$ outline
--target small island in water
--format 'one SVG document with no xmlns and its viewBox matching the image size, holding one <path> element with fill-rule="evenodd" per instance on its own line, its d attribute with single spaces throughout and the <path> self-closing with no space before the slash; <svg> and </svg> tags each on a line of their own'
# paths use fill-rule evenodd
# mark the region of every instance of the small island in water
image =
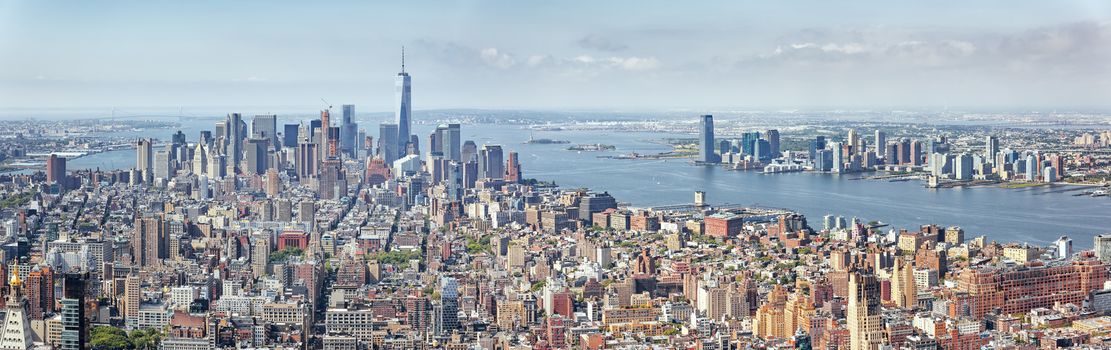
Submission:
<svg viewBox="0 0 1111 350">
<path fill-rule="evenodd" d="M 530 135 L 530 139 L 524 143 L 529 144 L 567 144 L 571 141 L 562 140 L 558 140 L 543 138 L 538 139 L 534 138 Z"/>
<path fill-rule="evenodd" d="M 579 144 L 568 147 L 567 149 L 573 151 L 609 151 L 614 150 L 617 148 L 613 145 L 599 144 Z"/>
</svg>

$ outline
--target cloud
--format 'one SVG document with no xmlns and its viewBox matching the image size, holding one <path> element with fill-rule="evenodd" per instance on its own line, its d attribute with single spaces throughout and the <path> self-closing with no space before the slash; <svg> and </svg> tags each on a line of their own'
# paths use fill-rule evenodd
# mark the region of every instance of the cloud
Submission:
<svg viewBox="0 0 1111 350">
<path fill-rule="evenodd" d="M 637 57 L 633 56 L 627 57 L 619 57 L 615 56 L 598 58 L 588 55 L 580 55 L 571 59 L 571 62 L 584 66 L 607 69 L 616 69 L 632 71 L 639 71 L 656 69 L 660 67 L 660 61 L 654 57 Z"/>
<path fill-rule="evenodd" d="M 994 46 L 999 54 L 1026 59 L 1049 60 L 1096 59 L 1104 60 L 1110 58 L 1111 54 L 1111 23 L 1107 22 L 1088 22 L 1069 23 L 1062 25 L 1037 28 L 1000 38 Z"/>
<path fill-rule="evenodd" d="M 1089 71 L 1111 58 L 1111 22 L 1088 21 L 1035 28 L 1013 33 L 962 32 L 933 28 L 916 28 L 876 26 L 849 28 L 807 29 L 780 37 L 776 47 L 768 52 L 738 59 L 738 65 L 742 66 L 755 64 L 816 65 L 824 64 L 859 65 L 861 69 L 875 68 L 877 64 L 896 67 L 979 67 L 987 69 L 1013 69 L 1037 71 Z"/>
<path fill-rule="evenodd" d="M 507 69 L 511 68 L 517 64 L 516 59 L 511 55 L 500 51 L 496 48 L 487 48 L 480 51 L 480 58 L 488 65 L 501 69 Z"/>
<path fill-rule="evenodd" d="M 615 42 L 605 37 L 600 36 L 596 34 L 589 34 L 578 40 L 577 43 L 581 48 L 609 52 L 614 52 L 626 50 L 628 47 L 627 45 Z"/>
<path fill-rule="evenodd" d="M 608 61 L 622 69 L 635 71 L 657 69 L 660 65 L 660 61 L 653 57 L 642 58 L 640 57 L 627 57 L 623 58 L 619 57 L 611 57 Z"/>
</svg>

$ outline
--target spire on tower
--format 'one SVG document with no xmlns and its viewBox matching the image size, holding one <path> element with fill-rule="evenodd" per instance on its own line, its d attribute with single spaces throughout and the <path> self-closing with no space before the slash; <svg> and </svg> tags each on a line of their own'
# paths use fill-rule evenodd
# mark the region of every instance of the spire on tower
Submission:
<svg viewBox="0 0 1111 350">
<path fill-rule="evenodd" d="M 401 73 L 404 73 L 405 71 L 405 59 L 404 46 L 402 46 L 401 49 Z"/>
</svg>

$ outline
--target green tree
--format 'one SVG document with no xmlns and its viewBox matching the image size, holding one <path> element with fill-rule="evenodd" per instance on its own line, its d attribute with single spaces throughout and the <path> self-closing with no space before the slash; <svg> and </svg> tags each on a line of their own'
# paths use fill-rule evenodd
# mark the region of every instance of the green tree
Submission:
<svg viewBox="0 0 1111 350">
<path fill-rule="evenodd" d="M 128 338 L 128 334 L 123 330 L 119 328 L 106 326 L 97 326 L 92 329 L 90 336 L 90 343 L 93 348 L 108 350 L 126 350 L 132 348 L 132 344 Z"/>
</svg>

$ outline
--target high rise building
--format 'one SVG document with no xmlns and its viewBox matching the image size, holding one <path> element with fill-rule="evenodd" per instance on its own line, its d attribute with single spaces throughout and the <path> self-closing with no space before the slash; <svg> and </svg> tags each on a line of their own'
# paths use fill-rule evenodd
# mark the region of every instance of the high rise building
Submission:
<svg viewBox="0 0 1111 350">
<path fill-rule="evenodd" d="M 299 144 L 300 134 L 299 136 L 300 124 L 285 124 L 283 134 L 281 146 L 284 147 L 294 147 Z"/>
<path fill-rule="evenodd" d="M 399 141 L 398 136 L 398 125 L 396 124 L 382 123 L 384 124 L 380 124 L 379 135 L 378 156 L 387 164 L 391 164 L 398 159 L 401 151 L 404 149 L 398 144 L 404 142 L 403 140 Z"/>
<path fill-rule="evenodd" d="M 136 169 L 142 174 L 143 180 L 142 182 L 146 182 L 153 177 L 153 156 L 152 139 L 139 139 L 136 144 Z"/>
<path fill-rule="evenodd" d="M 973 177 L 973 156 L 967 153 L 962 153 L 956 157 L 956 163 L 954 167 L 955 173 L 955 178 L 958 180 L 971 180 Z"/>
<path fill-rule="evenodd" d="M 746 132 L 741 135 L 741 152 L 746 155 L 752 156 L 756 156 L 756 150 L 757 144 L 760 139 L 760 135 L 759 132 Z"/>
<path fill-rule="evenodd" d="M 1072 256 L 1073 252 L 1073 243 L 1072 239 L 1066 236 L 1063 236 L 1054 242 L 1055 254 L 1058 259 L 1067 259 Z"/>
<path fill-rule="evenodd" d="M 350 156 L 354 156 L 356 149 L 356 137 L 358 128 L 356 123 L 354 123 L 354 105 L 350 104 L 346 104 L 342 106 L 342 122 L 340 125 L 340 150 L 344 153 Z"/>
<path fill-rule="evenodd" d="M 208 152 L 205 148 L 205 143 L 198 142 L 194 147 L 192 164 L 191 169 L 192 173 L 199 175 L 207 174 L 208 170 Z"/>
<path fill-rule="evenodd" d="M 226 144 L 225 150 L 228 157 L 227 161 L 228 175 L 233 175 L 238 173 L 237 169 L 241 160 L 242 154 L 242 141 L 245 136 L 245 130 L 242 129 L 244 123 L 239 113 L 232 113 L 227 115 L 226 120 L 226 133 L 224 137 Z"/>
<path fill-rule="evenodd" d="M 1030 182 L 1036 181 L 1038 178 L 1037 173 L 1039 169 L 1039 166 L 1036 155 L 1032 153 L 1027 155 L 1026 160 L 1026 166 L 1025 170 L 1026 176 L 1026 180 Z"/>
<path fill-rule="evenodd" d="M 307 142 L 299 143 L 297 154 L 296 167 L 298 176 L 303 185 L 307 179 L 315 178 L 318 175 L 319 163 L 317 144 Z"/>
<path fill-rule="evenodd" d="M 483 159 L 483 163 L 485 166 L 483 174 L 485 178 L 494 179 L 503 179 L 505 174 L 505 164 L 503 160 L 503 156 L 502 147 L 499 145 L 484 145 L 481 153 L 484 155 Z"/>
<path fill-rule="evenodd" d="M 448 124 L 440 139 L 443 156 L 447 159 L 455 161 L 462 161 L 461 154 L 461 147 L 462 145 L 460 124 Z"/>
<path fill-rule="evenodd" d="M 849 276 L 848 286 L 849 290 L 848 306 L 846 316 L 846 324 L 849 331 L 851 350 L 872 350 L 884 341 L 883 321 L 880 312 L 880 286 L 874 275 L 857 272 L 852 272 Z"/>
<path fill-rule="evenodd" d="M 63 297 L 60 301 L 61 307 L 61 331 L 58 348 L 62 350 L 75 350 L 86 349 L 89 341 L 87 322 L 85 316 L 85 280 L 89 278 L 87 274 L 67 274 L 63 279 Z"/>
<path fill-rule="evenodd" d="M 765 138 L 768 142 L 771 158 L 778 158 L 781 156 L 780 135 L 778 129 L 770 129 L 765 132 Z"/>
<path fill-rule="evenodd" d="M 910 159 L 909 164 L 916 166 L 921 165 L 922 159 L 923 159 L 922 154 L 923 149 L 921 141 L 917 140 L 913 140 L 910 144 L 909 151 L 909 157 Z"/>
<path fill-rule="evenodd" d="M 396 141 L 395 155 L 393 159 L 399 158 L 406 154 L 411 136 L 411 76 L 405 71 L 404 56 L 404 49 L 402 49 L 402 59 L 401 72 L 398 73 L 395 79 L 395 99 L 396 103 L 395 120 L 397 126 Z M 388 164 L 392 159 L 387 159 Z"/>
<path fill-rule="evenodd" d="M 518 153 L 512 151 L 508 153 L 507 162 L 506 181 L 515 183 L 520 181 L 522 178 L 521 166 L 518 157 Z"/>
<path fill-rule="evenodd" d="M 469 162 L 474 162 L 478 160 L 478 147 L 472 140 L 468 140 L 465 142 L 463 142 L 463 147 L 459 154 L 460 160 L 461 158 L 464 163 Z"/>
<path fill-rule="evenodd" d="M 985 157 L 989 162 L 994 163 L 995 155 L 998 154 L 1000 150 L 999 146 L 999 142 L 997 137 L 993 135 L 988 135 L 985 144 Z"/>
<path fill-rule="evenodd" d="M 46 163 L 47 183 L 54 184 L 58 184 L 62 190 L 65 190 L 66 182 L 66 158 L 58 156 L 52 153 L 49 156 Z"/>
<path fill-rule="evenodd" d="M 28 303 L 28 317 L 33 320 L 44 320 L 46 315 L 53 314 L 55 303 L 54 275 L 53 270 L 47 267 L 42 267 L 31 271 L 27 274 L 25 291 Z"/>
<path fill-rule="evenodd" d="M 162 181 L 167 181 L 174 176 L 170 151 L 165 149 L 155 152 L 153 166 L 153 177 Z"/>
<path fill-rule="evenodd" d="M 439 324 L 442 325 L 441 329 L 444 333 L 449 334 L 460 327 L 458 318 L 459 306 L 458 282 L 453 277 L 442 277 L 440 281 L 441 289 L 441 310 Z"/>
<path fill-rule="evenodd" d="M 914 309 L 917 305 L 917 288 L 915 284 L 914 271 L 913 263 L 899 257 L 893 265 L 893 271 L 891 277 L 891 297 L 894 301 L 897 307 L 909 309 Z"/>
<path fill-rule="evenodd" d="M 246 165 L 244 169 L 244 174 L 264 174 L 268 166 L 269 156 L 268 147 L 270 140 L 265 138 L 249 138 L 246 144 L 245 161 Z"/>
<path fill-rule="evenodd" d="M 164 223 L 160 217 L 156 216 L 144 216 L 136 219 L 133 230 L 133 235 L 131 241 L 131 251 L 133 263 L 141 267 L 152 266 L 160 263 L 162 259 L 167 256 L 167 236 Z"/>
<path fill-rule="evenodd" d="M 134 273 L 130 273 L 124 280 L 124 297 L 122 301 L 122 315 L 128 328 L 134 329 L 138 321 L 142 297 L 141 282 L 140 277 Z"/>
<path fill-rule="evenodd" d="M 271 252 L 270 235 L 265 233 L 256 234 L 251 236 L 251 267 L 255 277 L 260 277 L 266 275 L 268 271 L 269 256 Z"/>
<path fill-rule="evenodd" d="M 1106 265 L 1111 265 L 1111 233 L 1094 236 L 1094 243 L 1093 247 L 1095 252 L 1096 257 Z"/>
<path fill-rule="evenodd" d="M 257 115 L 253 118 L 252 125 L 251 136 L 255 138 L 260 138 L 268 140 L 268 148 L 277 149 L 280 141 L 277 134 L 277 119 L 276 115 L 271 114 L 267 115 Z"/>
<path fill-rule="evenodd" d="M 887 159 L 887 150 L 886 143 L 887 145 L 886 137 L 886 133 L 880 130 L 876 130 L 874 136 L 874 147 L 876 150 L 877 154 L 880 158 Z"/>
<path fill-rule="evenodd" d="M 698 161 L 705 163 L 716 163 L 720 161 L 714 151 L 714 134 L 713 115 L 700 115 L 699 133 L 699 154 Z"/>
</svg>

